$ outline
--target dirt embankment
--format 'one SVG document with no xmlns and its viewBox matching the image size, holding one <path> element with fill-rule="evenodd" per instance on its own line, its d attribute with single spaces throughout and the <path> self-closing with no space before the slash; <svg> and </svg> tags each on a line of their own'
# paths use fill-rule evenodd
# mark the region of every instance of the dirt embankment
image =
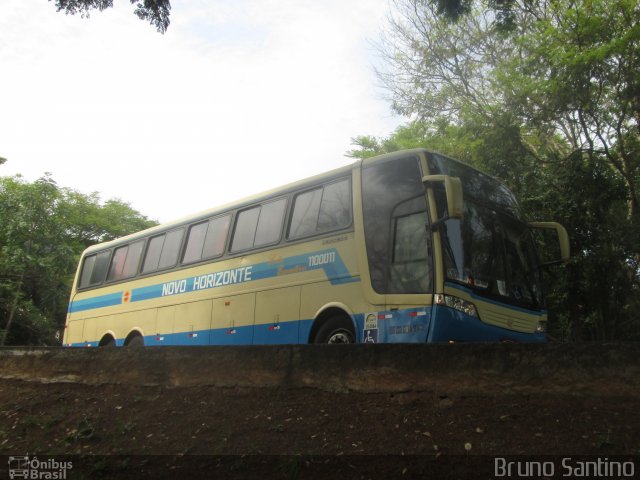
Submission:
<svg viewBox="0 0 640 480">
<path fill-rule="evenodd" d="M 86 350 L 29 350 L 0 352 L 0 456 L 37 455 L 40 459 L 67 455 L 77 466 L 66 478 L 144 476 L 173 478 L 187 474 L 219 478 L 251 478 L 257 475 L 289 478 L 423 478 L 430 473 L 439 478 L 493 478 L 494 458 L 517 455 L 619 458 L 636 458 L 635 470 L 640 473 L 640 346 L 634 344 L 569 346 L 473 345 L 434 346 L 424 345 L 247 347 Z M 8 464 L 0 458 L 0 469 Z"/>
</svg>

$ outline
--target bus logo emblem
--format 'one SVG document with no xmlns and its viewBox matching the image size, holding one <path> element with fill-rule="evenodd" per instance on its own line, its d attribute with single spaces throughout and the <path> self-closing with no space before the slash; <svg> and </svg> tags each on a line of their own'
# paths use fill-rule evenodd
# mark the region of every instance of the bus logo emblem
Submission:
<svg viewBox="0 0 640 480">
<path fill-rule="evenodd" d="M 29 456 L 22 456 L 16 457 L 10 456 L 8 460 L 9 474 L 11 479 L 18 478 L 29 478 L 30 467 L 29 462 Z"/>
</svg>

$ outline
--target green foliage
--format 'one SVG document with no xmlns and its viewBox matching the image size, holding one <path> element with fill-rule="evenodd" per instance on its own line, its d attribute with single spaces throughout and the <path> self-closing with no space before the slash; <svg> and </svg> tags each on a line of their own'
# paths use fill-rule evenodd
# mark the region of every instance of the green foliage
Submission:
<svg viewBox="0 0 640 480">
<path fill-rule="evenodd" d="M 606 8 L 599 8 L 600 19 L 585 15 L 581 34 L 587 36 L 583 45 L 551 23 L 531 25 L 532 19 L 520 11 L 522 23 L 516 27 L 522 39 L 495 29 L 479 9 L 455 23 L 439 21 L 437 13 L 423 2 L 406 0 L 403 19 L 392 19 L 393 36 L 387 35 L 382 51 L 390 70 L 381 75 L 394 96 L 394 109 L 417 119 L 399 128 L 387 138 L 356 137 L 349 155 L 358 159 L 403 148 L 423 146 L 459 158 L 504 181 L 516 194 L 530 220 L 557 219 L 569 229 L 573 257 L 567 265 L 550 270 L 546 276 L 550 335 L 564 341 L 594 340 L 640 340 L 640 251 L 638 218 L 633 208 L 634 188 L 638 181 L 639 148 L 637 96 L 637 76 L 631 74 L 640 56 L 634 36 L 636 27 L 629 23 L 628 28 L 614 27 L 612 18 L 604 19 Z M 620 5 L 620 23 L 639 16 L 625 9 L 629 2 Z M 555 22 L 564 14 L 556 1 Z M 554 65 L 543 72 L 541 64 Z M 542 23 L 550 20 L 539 12 Z M 609 27 L 613 32 L 598 31 Z M 567 17 L 578 15 L 572 10 Z"/>
<path fill-rule="evenodd" d="M 572 258 L 568 264 L 548 270 L 545 275 L 546 292 L 549 314 L 550 337 L 565 341 L 596 340 L 640 340 L 640 317 L 637 313 L 640 302 L 640 258 L 637 253 L 640 229 L 626 218 L 626 191 L 624 183 L 605 163 L 585 153 L 578 152 L 563 162 L 540 162 L 523 140 L 536 141 L 535 135 L 521 131 L 513 117 L 503 116 L 492 123 L 483 118 L 468 118 L 463 126 L 447 125 L 442 122 L 436 127 L 428 128 L 415 122 L 399 128 L 387 138 L 359 137 L 353 141 L 358 148 L 349 152 L 351 157 L 364 158 L 405 148 L 426 147 L 464 160 L 504 181 L 517 195 L 526 214 L 532 220 L 554 219 L 562 223 L 570 233 Z"/>
<path fill-rule="evenodd" d="M 61 274 L 73 270 L 73 253 L 62 241 L 65 234 L 63 223 L 58 221 L 56 214 L 60 199 L 59 191 L 53 180 L 46 176 L 31 184 L 25 184 L 18 178 L 3 179 L 0 188 L 0 217 L 3 228 L 0 232 L 0 292 L 4 298 L 3 313 L 5 330 L 0 340 L 0 344 L 4 344 L 7 335 L 14 320 L 37 331 L 46 323 L 43 319 L 60 313 L 57 293 L 65 287 Z M 36 303 L 42 306 L 41 310 L 35 307 Z"/>
<path fill-rule="evenodd" d="M 61 206 L 62 212 L 68 220 L 68 226 L 70 237 L 75 242 L 77 247 L 80 251 L 92 244 L 111 240 L 138 231 L 148 228 L 155 224 L 135 210 L 128 204 L 117 199 L 110 199 L 101 205 L 98 193 L 87 195 L 68 189 L 63 189 L 64 194 L 67 201 Z"/>
<path fill-rule="evenodd" d="M 636 223 L 640 198 L 636 187 L 640 178 L 640 153 L 639 144 L 640 98 L 640 5 L 634 0 L 582 0 L 577 2 L 566 0 L 541 4 L 544 8 L 515 41 L 517 54 L 507 59 L 495 68 L 506 103 L 522 117 L 522 121 L 538 129 L 562 135 L 573 152 L 579 150 L 608 165 L 624 183 L 627 190 L 628 215 Z"/>
<path fill-rule="evenodd" d="M 424 124 L 420 122 L 412 122 L 406 125 L 398 127 L 394 133 L 389 137 L 385 139 L 380 139 L 370 136 L 359 136 L 351 139 L 353 145 L 358 148 L 347 152 L 347 156 L 354 158 L 366 158 L 405 149 L 423 147 L 428 143 L 429 137 L 428 132 L 425 128 Z"/>
<path fill-rule="evenodd" d="M 570 233 L 572 254 L 572 260 L 562 268 L 552 270 L 547 281 L 548 287 L 547 298 L 549 305 L 551 335 L 562 340 L 640 340 L 640 317 L 631 306 L 640 302 L 640 270 L 636 253 L 640 236 L 637 226 L 626 220 L 626 189 L 621 179 L 602 163 L 585 154 L 576 153 L 567 163 L 552 164 L 546 167 L 536 196 L 525 198 L 525 203 L 530 212 L 556 219 L 565 225 Z"/>
<path fill-rule="evenodd" d="M 518 8 L 521 8 L 521 4 L 516 0 L 486 0 L 484 3 L 486 10 L 492 12 L 497 30 L 507 32 L 513 30 L 516 26 Z M 430 3 L 435 6 L 439 17 L 444 21 L 454 22 L 460 21 L 461 17 L 470 13 L 474 4 L 474 0 L 429 0 Z M 524 3 L 525 7 L 531 2 Z"/>
<path fill-rule="evenodd" d="M 461 16 L 457 22 L 443 22 L 437 8 L 432 2 L 423 0 L 395 0 L 395 11 L 390 18 L 389 25 L 378 45 L 378 51 L 387 65 L 377 73 L 392 95 L 392 106 L 396 112 L 431 123 L 442 117 L 459 123 L 462 116 L 472 114 L 491 115 L 500 100 L 500 91 L 494 88 L 496 67 L 514 53 L 514 36 L 497 34 L 495 27 L 495 15 L 475 4 L 469 14 Z"/>
<path fill-rule="evenodd" d="M 570 0 L 518 2 L 470 2 L 468 12 L 455 22 L 443 21 L 435 2 L 422 0 L 396 0 L 396 9 L 378 49 L 387 67 L 378 74 L 392 95 L 394 110 L 434 127 L 444 116 L 451 124 L 462 125 L 469 121 L 500 125 L 506 117 L 510 125 L 520 132 L 522 145 L 541 162 L 566 160 L 576 152 L 584 152 L 611 168 L 623 181 L 627 190 L 628 216 L 635 223 L 639 222 L 638 216 L 640 167 L 640 75 L 640 6 L 635 0 Z M 496 10 L 503 7 L 509 12 L 511 28 L 500 28 L 496 23 Z"/>
<path fill-rule="evenodd" d="M 154 224 L 122 201 L 112 200 L 101 205 L 97 193 L 87 196 L 69 189 L 59 187 L 48 174 L 30 184 L 20 177 L 0 177 L 0 223 L 3 227 L 0 231 L 0 329 L 0 344 L 55 344 L 55 331 L 63 328 L 71 283 L 80 253 L 90 244 L 109 239 L 148 227 Z"/>
<path fill-rule="evenodd" d="M 134 13 L 142 20 L 148 21 L 157 28 L 160 33 L 165 33 L 169 25 L 170 21 L 169 17 L 171 6 L 169 0 L 130 0 L 130 3 L 136 5 Z M 83 17 L 88 17 L 91 10 L 95 10 L 102 11 L 113 6 L 113 0 L 55 0 L 55 5 L 58 11 L 63 11 L 67 14 L 75 15 L 79 13 Z"/>
</svg>

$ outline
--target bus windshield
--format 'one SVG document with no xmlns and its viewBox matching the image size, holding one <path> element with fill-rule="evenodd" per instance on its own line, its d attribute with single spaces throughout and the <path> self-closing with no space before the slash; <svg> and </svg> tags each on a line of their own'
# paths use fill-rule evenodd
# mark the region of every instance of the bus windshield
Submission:
<svg viewBox="0 0 640 480">
<path fill-rule="evenodd" d="M 448 219 L 442 228 L 445 270 L 447 280 L 463 284 L 487 296 L 529 308 L 538 309 L 542 308 L 541 282 L 531 232 L 525 224 L 513 218 L 467 201 L 465 205 L 463 220 Z"/>
<path fill-rule="evenodd" d="M 430 160 L 431 171 L 461 177 L 465 199 L 462 219 L 447 219 L 441 227 L 446 280 L 461 284 L 486 297 L 492 297 L 499 301 L 537 310 L 543 308 L 541 279 L 534 242 L 528 225 L 521 220 L 520 211 L 514 197 L 506 187 L 490 177 L 473 170 L 458 162 L 434 154 Z M 435 189 L 439 213 L 443 214 L 446 207 L 443 190 Z"/>
</svg>

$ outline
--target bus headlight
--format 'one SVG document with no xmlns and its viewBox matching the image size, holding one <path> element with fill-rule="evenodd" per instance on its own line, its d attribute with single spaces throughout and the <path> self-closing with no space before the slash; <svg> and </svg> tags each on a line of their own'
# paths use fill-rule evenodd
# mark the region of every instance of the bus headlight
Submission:
<svg viewBox="0 0 640 480">
<path fill-rule="evenodd" d="M 479 318 L 477 310 L 474 304 L 460 298 L 454 296 L 442 294 L 435 294 L 435 304 L 445 306 L 452 308 L 461 312 L 467 315 Z"/>
</svg>

